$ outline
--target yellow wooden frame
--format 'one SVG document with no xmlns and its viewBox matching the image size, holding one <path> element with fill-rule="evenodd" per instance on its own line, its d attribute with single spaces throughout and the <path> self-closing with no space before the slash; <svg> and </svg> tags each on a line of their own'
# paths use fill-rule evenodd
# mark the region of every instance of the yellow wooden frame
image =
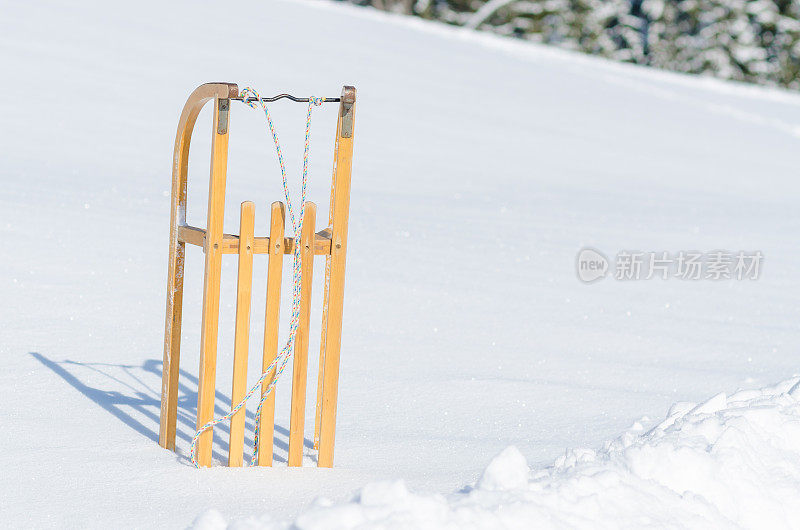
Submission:
<svg viewBox="0 0 800 530">
<path fill-rule="evenodd" d="M 205 254 L 197 415 L 198 428 L 213 419 L 215 388 L 221 266 L 222 254 L 236 254 L 239 258 L 232 403 L 236 404 L 246 393 L 246 374 L 249 336 L 253 254 L 269 254 L 262 369 L 266 369 L 277 355 L 282 262 L 284 255 L 294 253 L 295 239 L 285 236 L 285 208 L 281 202 L 272 203 L 269 237 L 254 237 L 254 203 L 247 201 L 241 204 L 240 235 L 223 234 L 230 100 L 238 96 L 238 86 L 232 83 L 209 83 L 200 86 L 190 95 L 181 113 L 174 147 L 169 255 L 159 444 L 168 449 L 175 449 L 185 253 L 187 244 L 202 247 Z M 306 206 L 304 230 L 300 240 L 302 260 L 301 291 L 301 319 L 295 344 L 290 422 L 288 466 L 301 466 L 307 375 L 307 357 L 313 256 L 324 255 L 326 259 L 314 445 L 318 452 L 318 467 L 332 467 L 333 462 L 350 192 L 356 90 L 346 85 L 342 91 L 337 122 L 328 228 L 315 232 L 316 205 L 309 202 Z M 210 101 L 214 101 L 208 215 L 206 229 L 186 225 L 186 206 L 189 148 L 193 129 L 201 108 Z M 262 406 L 258 465 L 272 465 L 273 448 L 274 392 Z M 242 466 L 245 415 L 242 409 L 231 420 L 228 465 Z M 200 466 L 211 466 L 213 430 L 209 429 L 198 438 L 196 458 Z"/>
</svg>

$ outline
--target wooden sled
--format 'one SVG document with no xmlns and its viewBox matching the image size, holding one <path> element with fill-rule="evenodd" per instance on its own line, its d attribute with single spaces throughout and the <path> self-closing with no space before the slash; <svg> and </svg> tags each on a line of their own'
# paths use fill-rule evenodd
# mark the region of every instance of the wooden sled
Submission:
<svg viewBox="0 0 800 530">
<path fill-rule="evenodd" d="M 175 450 L 185 252 L 187 244 L 201 247 L 205 254 L 197 415 L 198 428 L 213 420 L 219 311 L 222 254 L 237 254 L 239 258 L 232 395 L 232 404 L 239 403 L 246 393 L 253 254 L 268 254 L 267 295 L 262 369 L 266 369 L 278 353 L 278 330 L 283 257 L 294 253 L 294 245 L 300 244 L 302 256 L 301 315 L 294 350 L 288 460 L 288 466 L 302 466 L 311 288 L 314 256 L 325 255 L 325 276 L 314 441 L 320 467 L 332 467 L 333 463 L 348 224 L 356 89 L 350 86 L 344 86 L 339 102 L 328 227 L 315 233 L 316 206 L 308 201 L 300 243 L 285 235 L 285 210 L 282 202 L 272 203 L 269 236 L 254 237 L 254 204 L 248 201 L 241 203 L 240 235 L 223 234 L 230 106 L 232 100 L 240 99 L 237 85 L 232 83 L 209 83 L 199 86 L 189 97 L 180 116 L 174 150 L 172 181 L 170 234 L 159 443 L 164 448 Z M 188 159 L 191 137 L 200 109 L 211 100 L 214 106 L 207 224 L 205 229 L 186 225 Z M 258 466 L 273 465 L 274 390 L 261 409 Z M 241 466 L 243 462 L 245 414 L 243 407 L 231 418 L 228 466 Z M 213 431 L 209 428 L 197 440 L 197 461 L 200 466 L 211 466 Z M 271 374 L 261 387 L 264 393 Z M 282 95 L 296 101 L 303 99 Z"/>
</svg>

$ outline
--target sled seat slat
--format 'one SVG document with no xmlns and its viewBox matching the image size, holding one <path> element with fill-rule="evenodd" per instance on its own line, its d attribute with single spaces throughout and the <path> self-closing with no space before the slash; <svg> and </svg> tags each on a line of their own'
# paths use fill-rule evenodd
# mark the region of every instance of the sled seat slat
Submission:
<svg viewBox="0 0 800 530">
<path fill-rule="evenodd" d="M 206 231 L 204 229 L 188 225 L 181 225 L 178 230 L 178 241 L 201 247 L 205 246 Z M 331 232 L 329 228 L 320 231 L 315 234 L 314 251 L 314 255 L 331 255 Z M 222 242 L 222 254 L 239 254 L 239 236 L 231 234 L 224 234 Z M 269 254 L 270 237 L 255 237 L 253 244 L 253 254 Z M 294 251 L 294 238 L 288 237 L 284 237 L 284 254 L 292 254 Z"/>
</svg>

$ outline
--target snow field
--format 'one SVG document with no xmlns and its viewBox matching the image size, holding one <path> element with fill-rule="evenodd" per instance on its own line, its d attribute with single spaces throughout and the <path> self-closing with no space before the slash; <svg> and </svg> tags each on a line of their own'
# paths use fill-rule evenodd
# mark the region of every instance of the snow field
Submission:
<svg viewBox="0 0 800 530">
<path fill-rule="evenodd" d="M 753 516 L 780 519 L 793 508 L 789 500 L 767 514 L 766 491 L 778 500 L 794 491 L 793 421 L 758 423 L 758 410 L 792 410 L 788 393 L 738 411 L 729 397 L 720 410 L 643 437 L 678 400 L 699 402 L 719 392 L 766 387 L 798 373 L 800 264 L 797 162 L 800 100 L 796 94 L 628 67 L 553 49 L 328 2 L 269 1 L 234 10 L 209 2 L 42 2 L 0 2 L 0 76 L 5 78 L 0 135 L 0 402 L 0 522 L 18 528 L 182 528 L 201 514 L 240 526 L 254 516 L 279 527 L 290 521 L 374 525 L 418 522 L 420 505 L 432 525 L 469 520 L 490 527 L 506 520 L 562 525 L 631 520 L 630 526 L 706 526 L 709 521 L 748 526 Z M 343 84 L 354 84 L 358 95 L 335 462 L 333 470 L 284 466 L 290 378 L 277 387 L 276 467 L 194 470 L 186 455 L 194 431 L 203 252 L 188 248 L 177 454 L 157 446 L 172 148 L 180 107 L 198 83 L 229 80 L 270 93 L 336 96 Z M 603 281 L 585 286 L 575 277 L 575 254 L 586 245 L 602 251 L 761 250 L 765 257 L 762 277 L 753 282 Z M 232 110 L 225 232 L 237 232 L 239 202 L 256 202 L 256 234 L 265 234 L 267 205 L 283 196 L 277 164 L 262 114 L 235 104 Z M 326 220 L 335 111 L 325 105 L 313 112 L 309 198 Z M 229 409 L 236 259 L 224 259 L 217 384 L 217 414 Z M 190 157 L 188 222 L 202 227 L 207 199 L 210 111 L 200 115 Z M 284 102 L 271 106 L 294 188 L 301 162 L 305 107 Z M 250 382 L 260 367 L 266 259 L 254 263 Z M 315 374 L 321 289 L 315 283 L 309 374 Z M 521 458 L 505 457 L 481 480 L 488 462 L 513 444 L 533 471 L 523 487 Z M 638 420 L 629 445 L 596 450 Z M 223 425 L 215 434 L 214 457 L 225 461 L 228 435 Z M 305 431 L 312 432 L 315 400 L 309 395 Z M 562 464 L 548 468 L 568 447 L 596 449 L 570 452 Z M 253 404 L 248 413 L 247 445 L 252 441 Z M 701 450 L 719 439 L 719 455 Z"/>
</svg>

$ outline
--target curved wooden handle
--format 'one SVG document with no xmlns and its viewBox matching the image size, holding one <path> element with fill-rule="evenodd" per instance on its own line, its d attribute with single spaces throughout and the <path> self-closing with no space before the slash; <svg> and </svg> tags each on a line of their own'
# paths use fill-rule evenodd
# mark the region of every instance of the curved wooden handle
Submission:
<svg viewBox="0 0 800 530">
<path fill-rule="evenodd" d="M 224 99 L 238 96 L 238 87 L 236 83 L 216 82 L 201 85 L 194 90 L 187 100 L 182 111 L 177 130 L 174 150 L 173 165 L 173 189 L 175 189 L 176 179 L 178 184 L 184 183 L 188 170 L 188 155 L 192 132 L 197 118 L 203 106 L 209 101 L 216 98 Z M 185 217 L 179 223 L 185 223 Z M 178 189 L 186 187 L 178 185 Z"/>
<path fill-rule="evenodd" d="M 203 106 L 209 101 L 215 99 L 225 99 L 238 96 L 238 86 L 233 83 L 207 83 L 196 88 L 186 101 L 180 117 L 175 142 L 172 175 L 170 238 L 163 368 L 159 442 L 165 448 L 174 449 L 175 445 L 177 414 L 177 397 L 180 351 L 185 243 L 178 240 L 179 227 L 186 223 L 186 202 L 189 148 L 192 134 L 197 118 Z"/>
</svg>

